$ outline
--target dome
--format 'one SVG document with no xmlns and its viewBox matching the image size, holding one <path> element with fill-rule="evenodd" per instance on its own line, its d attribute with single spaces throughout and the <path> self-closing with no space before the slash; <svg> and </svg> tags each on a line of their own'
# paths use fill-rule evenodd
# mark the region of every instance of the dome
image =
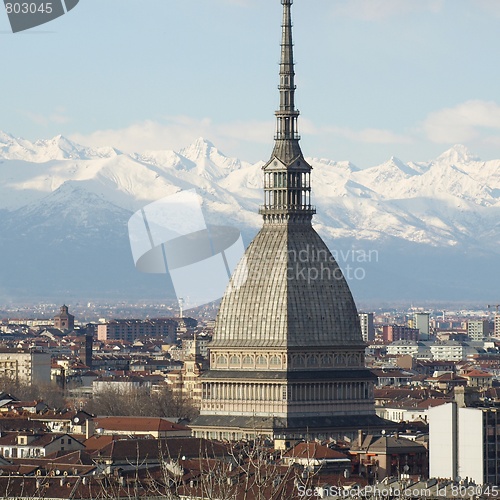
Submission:
<svg viewBox="0 0 500 500">
<path fill-rule="evenodd" d="M 212 347 L 271 348 L 304 348 L 346 346 L 363 346 L 358 314 L 351 292 L 339 267 L 328 248 L 310 224 L 298 224 L 290 223 L 272 224 L 266 223 L 248 248 L 237 268 L 222 300 L 216 322 Z"/>
</svg>

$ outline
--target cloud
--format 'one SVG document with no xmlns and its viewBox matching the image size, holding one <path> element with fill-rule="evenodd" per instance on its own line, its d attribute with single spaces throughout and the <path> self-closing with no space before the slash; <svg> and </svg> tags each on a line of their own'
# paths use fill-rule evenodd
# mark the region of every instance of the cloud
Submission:
<svg viewBox="0 0 500 500">
<path fill-rule="evenodd" d="M 340 0 L 333 8 L 333 12 L 335 16 L 342 16 L 371 21 L 378 21 L 393 17 L 401 16 L 413 13 L 418 11 L 439 12 L 443 9 L 444 0 L 416 0 L 412 1 L 406 0 Z"/>
<path fill-rule="evenodd" d="M 205 137 L 222 149 L 232 148 L 235 142 L 248 142 L 268 144 L 273 135 L 274 126 L 272 122 L 247 122 L 239 121 L 220 124 L 214 123 L 210 118 L 197 119 L 185 116 L 169 116 L 162 122 L 148 120 L 117 129 L 98 130 L 89 134 L 72 134 L 70 138 L 79 143 L 93 147 L 112 146 L 126 152 L 142 152 L 148 150 L 178 150 L 186 146 L 199 136 Z"/>
<path fill-rule="evenodd" d="M 301 130 L 309 136 L 335 136 L 344 138 L 357 143 L 380 144 L 409 144 L 413 142 L 412 138 L 406 135 L 398 134 L 389 130 L 374 128 L 367 128 L 359 130 L 354 130 L 348 127 L 333 127 L 331 126 L 317 127 L 308 119 L 301 119 Z"/>
<path fill-rule="evenodd" d="M 356 142 L 375 144 L 408 144 L 414 142 L 411 138 L 407 136 L 395 133 L 391 131 L 384 129 L 368 128 L 357 131 L 352 130 L 348 128 L 333 128 L 331 132 Z"/>
<path fill-rule="evenodd" d="M 435 143 L 463 143 L 478 139 L 482 135 L 488 134 L 488 131 L 498 134 L 500 131 L 500 106 L 492 101 L 470 100 L 450 108 L 446 108 L 432 113 L 428 115 L 423 124 L 423 129 L 428 139 Z M 483 137 L 482 142 L 496 142 L 496 138 Z"/>
<path fill-rule="evenodd" d="M 54 108 L 54 111 L 46 115 L 34 113 L 30 111 L 23 111 L 23 115 L 24 114 L 33 122 L 37 124 L 45 127 L 51 124 L 63 124 L 67 123 L 71 120 L 67 115 L 65 108 L 61 106 Z"/>
<path fill-rule="evenodd" d="M 488 13 L 495 15 L 496 17 L 500 17 L 500 2 L 497 1 L 499 0 L 475 0 L 476 3 L 474 5 L 484 10 Z"/>
</svg>

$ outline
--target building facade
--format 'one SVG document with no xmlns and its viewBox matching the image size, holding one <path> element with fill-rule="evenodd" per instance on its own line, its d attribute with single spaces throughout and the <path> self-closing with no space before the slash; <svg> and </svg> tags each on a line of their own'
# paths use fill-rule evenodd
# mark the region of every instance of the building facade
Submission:
<svg viewBox="0 0 500 500">
<path fill-rule="evenodd" d="M 449 478 L 454 479 L 458 477 L 470 479 L 478 485 L 500 485 L 500 412 L 498 408 L 460 408 L 455 402 L 429 409 L 429 423 L 430 473 L 431 477 Z"/>
<path fill-rule="evenodd" d="M 0 376 L 8 377 L 23 384 L 49 384 L 51 381 L 51 355 L 45 352 L 16 349 L 0 349 Z"/>
<path fill-rule="evenodd" d="M 486 320 L 471 320 L 467 322 L 467 335 L 471 340 L 476 341 L 481 341 L 489 335 L 489 322 Z"/>
<path fill-rule="evenodd" d="M 175 342 L 177 324 L 174 320 L 168 319 L 157 319 L 145 320 L 132 319 L 128 320 L 113 320 L 109 322 L 97 325 L 97 331 L 98 340 L 104 341 L 109 340 L 123 340 L 133 342 L 140 338 L 149 337 L 162 338 L 169 342 Z"/>
<path fill-rule="evenodd" d="M 414 313 L 413 318 L 413 322 L 412 327 L 418 329 L 420 334 L 420 339 L 426 340 L 429 338 L 430 330 L 430 317 L 429 313 Z"/>
<path fill-rule="evenodd" d="M 401 340 L 410 341 L 418 341 L 420 332 L 417 328 L 412 328 L 407 326 L 395 325 L 384 325 L 382 329 L 383 337 L 384 342 L 392 342 Z"/>
<path fill-rule="evenodd" d="M 361 333 L 359 318 L 352 295 L 339 267 L 328 248 L 313 228 L 311 222 L 316 209 L 311 203 L 311 167 L 305 159 L 300 148 L 297 122 L 299 113 L 295 107 L 295 92 L 291 12 L 292 0 L 281 0 L 283 13 L 279 93 L 280 97 L 274 150 L 269 161 L 263 166 L 264 180 L 264 205 L 259 209 L 265 223 L 234 272 L 219 309 L 210 350 L 210 369 L 202 375 L 201 415 L 190 424 L 197 436 L 232 440 L 264 435 L 277 440 L 336 437 L 356 434 L 359 428 L 379 430 L 388 424 L 376 416 L 374 405 L 374 377 L 365 367 L 365 345 Z"/>
<path fill-rule="evenodd" d="M 360 324 L 362 336 L 364 342 L 370 342 L 374 340 L 375 336 L 374 317 L 374 313 L 364 313 L 359 313 Z"/>
</svg>

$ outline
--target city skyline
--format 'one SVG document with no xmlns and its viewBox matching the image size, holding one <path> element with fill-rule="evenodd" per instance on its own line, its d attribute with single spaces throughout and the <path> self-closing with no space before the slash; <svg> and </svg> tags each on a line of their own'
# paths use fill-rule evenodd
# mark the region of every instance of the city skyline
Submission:
<svg viewBox="0 0 500 500">
<path fill-rule="evenodd" d="M 267 158 L 267 142 L 274 129 L 271 111 L 278 106 L 272 88 L 276 86 L 277 56 L 270 57 L 267 49 L 280 41 L 271 26 L 280 6 L 268 1 L 220 0 L 207 6 L 201 2 L 174 4 L 152 0 L 147 7 L 110 0 L 104 4 L 90 0 L 49 25 L 20 34 L 9 34 L 7 15 L 0 16 L 0 24 L 10 76 L 2 80 L 2 114 L 0 129 L 30 139 L 49 138 L 60 133 L 87 146 L 111 145 L 129 152 L 156 149 L 179 149 L 201 135 L 212 141 L 226 154 L 253 161 Z M 332 2 L 317 0 L 313 2 L 296 2 L 297 16 L 302 20 L 295 33 L 302 43 L 297 48 L 299 107 L 304 113 L 300 130 L 305 150 L 313 156 L 351 161 L 363 168 L 383 162 L 393 155 L 405 160 L 428 161 L 455 143 L 463 143 L 484 160 L 495 157 L 500 138 L 500 108 L 497 97 L 499 70 L 494 63 L 496 26 L 500 18 L 500 8 L 494 1 L 463 1 L 431 0 L 412 5 L 400 0 Z M 240 95 L 246 95 L 249 106 L 239 106 Z"/>
</svg>

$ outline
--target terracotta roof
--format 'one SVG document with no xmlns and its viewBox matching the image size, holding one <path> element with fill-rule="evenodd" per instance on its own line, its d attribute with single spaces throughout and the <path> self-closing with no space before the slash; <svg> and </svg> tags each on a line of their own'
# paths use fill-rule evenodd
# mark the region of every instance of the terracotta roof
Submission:
<svg viewBox="0 0 500 500">
<path fill-rule="evenodd" d="M 128 463 L 132 460 L 148 458 L 154 460 L 162 456 L 175 457 L 197 458 L 201 456 L 209 458 L 227 456 L 228 452 L 226 447 L 220 443 L 215 442 L 200 438 L 187 438 L 153 439 L 121 439 L 113 441 L 102 449 L 93 452 L 93 456 L 101 458 L 107 458 L 117 462 L 123 462 Z"/>
<path fill-rule="evenodd" d="M 428 398 L 437 397 L 442 397 L 442 392 L 432 389 L 424 388 L 420 388 L 404 387 L 402 388 L 375 388 L 374 393 L 375 399 L 387 399 L 394 400 L 406 398 L 424 399 Z"/>
<path fill-rule="evenodd" d="M 85 445 L 86 449 L 90 451 L 99 450 L 109 445 L 112 441 L 120 439 L 122 437 L 115 435 L 104 435 L 96 434 L 83 441 L 84 446 Z"/>
<path fill-rule="evenodd" d="M 17 446 L 28 447 L 32 448 L 35 447 L 42 448 L 63 437 L 67 436 L 75 441 L 77 441 L 74 437 L 68 434 L 64 433 L 51 433 L 37 434 L 29 433 L 28 435 L 34 436 L 36 438 L 27 444 L 18 445 L 17 440 L 17 435 L 25 435 L 26 433 L 13 432 L 9 432 L 4 435 L 0 437 L 0 445 L 5 446 Z"/>
<path fill-rule="evenodd" d="M 285 453 L 283 456 L 288 457 L 300 458 L 340 460 L 344 459 L 349 461 L 349 459 L 345 454 L 331 449 L 316 442 L 303 442 L 298 444 L 293 448 Z"/>
<path fill-rule="evenodd" d="M 29 416 L 29 420 L 40 420 L 49 422 L 52 421 L 70 421 L 76 416 L 77 412 L 73 411 L 70 411 L 63 413 L 47 412 L 42 414 L 36 415 L 34 414 Z"/>
<path fill-rule="evenodd" d="M 438 406 L 449 403 L 451 399 L 443 398 L 433 398 L 425 400 L 424 400 L 417 403 L 417 408 L 421 409 L 425 409 Z"/>
<path fill-rule="evenodd" d="M 448 372 L 440 375 L 436 377 L 432 376 L 425 379 L 426 381 L 435 382 L 437 381 L 442 382 L 466 382 L 466 379 L 462 377 L 458 376 L 453 373 Z"/>
<path fill-rule="evenodd" d="M 147 432 L 174 431 L 189 430 L 189 428 L 180 424 L 176 424 L 164 418 L 136 417 L 99 417 L 94 420 L 96 429 L 101 428 L 110 431 L 130 431 Z"/>
<path fill-rule="evenodd" d="M 15 477 L 0 476 L 0 491 L 5 492 L 9 498 L 51 498 L 64 500 L 68 499 L 70 495 L 74 499 L 85 499 L 100 498 L 103 494 L 105 490 L 103 485 L 98 478 L 85 478 L 86 484 L 80 476 L 54 477 L 46 477 L 14 476 Z M 112 491 L 114 495 L 120 498 L 130 498 L 130 491 L 113 483 Z M 145 489 L 139 486 L 134 491 L 134 496 L 137 492 L 138 497 L 146 497 Z"/>
<path fill-rule="evenodd" d="M 89 453 L 82 450 L 76 451 L 59 451 L 43 457 L 36 457 L 14 458 L 10 459 L 16 464 L 29 465 L 40 467 L 42 467 L 47 470 L 50 470 L 54 468 L 61 468 L 66 466 L 66 468 L 81 468 L 77 466 L 94 466 L 94 463 Z"/>
<path fill-rule="evenodd" d="M 393 436 L 379 436 L 367 435 L 363 441 L 361 449 L 366 452 L 376 452 L 384 454 L 395 453 L 425 452 L 425 446 L 414 441 L 405 438 Z M 355 448 L 358 452 L 357 447 L 352 449 L 354 452 Z"/>
<path fill-rule="evenodd" d="M 491 378 L 494 376 L 490 373 L 489 373 L 474 369 L 465 373 L 463 376 L 466 377 L 487 378 Z"/>
</svg>

